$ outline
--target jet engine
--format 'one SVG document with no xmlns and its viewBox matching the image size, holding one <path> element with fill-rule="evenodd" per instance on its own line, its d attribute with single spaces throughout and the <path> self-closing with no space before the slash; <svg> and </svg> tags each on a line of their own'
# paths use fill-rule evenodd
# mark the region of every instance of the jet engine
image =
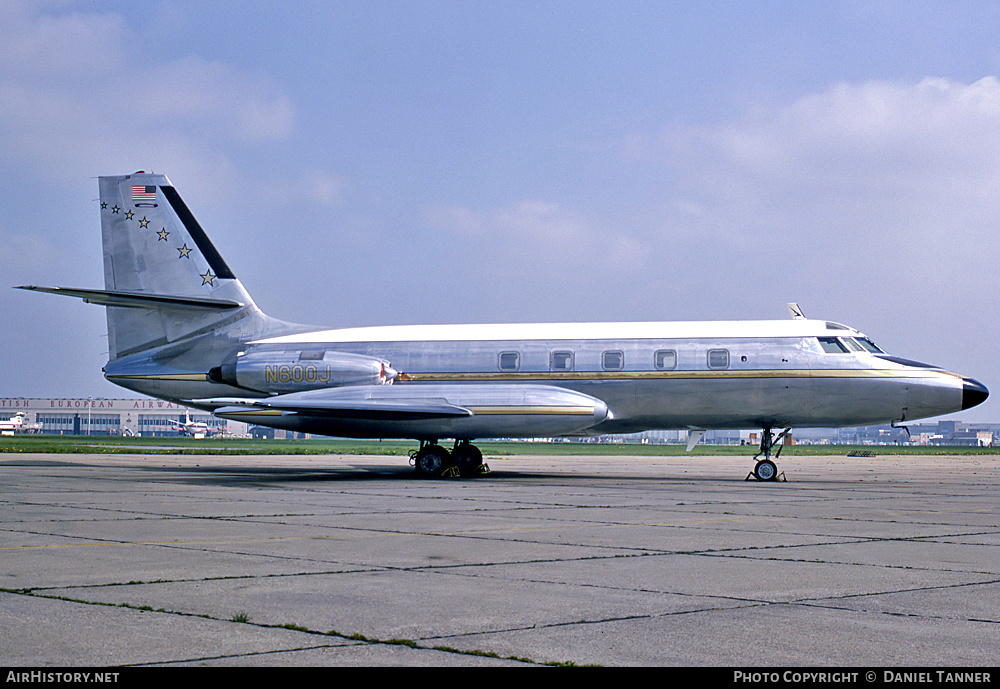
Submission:
<svg viewBox="0 0 1000 689">
<path fill-rule="evenodd" d="M 381 385 L 390 384 L 397 374 L 386 361 L 362 355 L 317 349 L 313 350 L 278 351 L 244 351 L 208 372 L 211 380 L 245 389 L 268 393 L 279 394 L 316 389 L 357 385 Z"/>
</svg>

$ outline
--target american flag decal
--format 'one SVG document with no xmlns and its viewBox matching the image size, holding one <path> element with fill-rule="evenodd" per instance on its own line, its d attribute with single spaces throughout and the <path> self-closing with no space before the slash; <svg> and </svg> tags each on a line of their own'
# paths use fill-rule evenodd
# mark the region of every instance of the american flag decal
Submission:
<svg viewBox="0 0 1000 689">
<path fill-rule="evenodd" d="M 144 203 L 155 203 L 156 199 L 156 186 L 132 186 L 132 201 L 135 203 L 143 202 Z"/>
</svg>

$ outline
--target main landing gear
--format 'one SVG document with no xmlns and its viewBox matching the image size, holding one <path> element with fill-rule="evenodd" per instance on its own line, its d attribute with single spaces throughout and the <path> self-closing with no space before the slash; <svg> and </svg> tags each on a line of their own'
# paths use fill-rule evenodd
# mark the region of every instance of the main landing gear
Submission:
<svg viewBox="0 0 1000 689">
<path fill-rule="evenodd" d="M 787 428 L 774 438 L 770 427 L 764 426 L 762 436 L 760 450 L 754 457 L 755 461 L 762 453 L 765 457 L 757 462 L 752 473 L 748 475 L 746 480 L 753 478 L 759 481 L 785 481 L 784 474 L 779 473 L 775 462 L 770 457 L 772 447 L 778 444 L 792 429 Z M 773 458 L 777 459 L 784 445 L 779 445 L 778 449 Z"/>
<path fill-rule="evenodd" d="M 411 460 L 418 476 L 429 478 L 446 477 L 450 478 L 459 476 L 466 477 L 480 476 L 490 472 L 489 467 L 484 463 L 481 451 L 467 440 L 456 440 L 453 448 L 450 452 L 442 446 L 438 444 L 437 440 L 421 440 L 419 449 L 411 452 Z"/>
</svg>

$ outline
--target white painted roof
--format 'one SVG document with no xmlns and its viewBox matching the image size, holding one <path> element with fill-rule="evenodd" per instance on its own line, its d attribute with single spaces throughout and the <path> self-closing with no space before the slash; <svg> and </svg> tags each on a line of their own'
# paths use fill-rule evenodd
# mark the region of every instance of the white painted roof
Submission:
<svg viewBox="0 0 1000 689">
<path fill-rule="evenodd" d="M 853 329 L 828 329 L 826 321 L 796 319 L 769 321 L 703 321 L 669 322 L 569 323 L 468 324 L 379 326 L 322 330 L 260 340 L 256 343 L 279 344 L 373 342 L 433 341 L 577 340 L 738 338 L 833 336 L 849 336 L 859 334 Z"/>
</svg>

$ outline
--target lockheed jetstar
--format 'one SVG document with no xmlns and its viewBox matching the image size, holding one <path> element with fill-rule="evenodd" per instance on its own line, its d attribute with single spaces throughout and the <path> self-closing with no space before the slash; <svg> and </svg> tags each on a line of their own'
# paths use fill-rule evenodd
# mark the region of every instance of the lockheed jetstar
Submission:
<svg viewBox="0 0 1000 689">
<path fill-rule="evenodd" d="M 483 470 L 482 452 L 472 443 L 479 438 L 588 436 L 674 429 L 690 431 L 691 447 L 708 429 L 763 429 L 753 475 L 771 481 L 779 475 L 771 451 L 789 428 L 898 424 L 968 409 L 986 400 L 988 389 L 970 377 L 888 354 L 860 331 L 835 322 L 808 319 L 792 304 L 792 319 L 769 321 L 443 325 L 319 329 L 278 320 L 261 312 L 164 174 L 141 173 L 99 178 L 105 289 L 22 286 L 27 289 L 77 297 L 106 307 L 110 357 L 103 370 L 108 381 L 137 392 L 210 412 L 223 418 L 298 432 L 356 438 L 407 438 L 420 441 L 412 459 L 420 476 L 437 476 L 448 470 L 472 476 Z"/>
</svg>

